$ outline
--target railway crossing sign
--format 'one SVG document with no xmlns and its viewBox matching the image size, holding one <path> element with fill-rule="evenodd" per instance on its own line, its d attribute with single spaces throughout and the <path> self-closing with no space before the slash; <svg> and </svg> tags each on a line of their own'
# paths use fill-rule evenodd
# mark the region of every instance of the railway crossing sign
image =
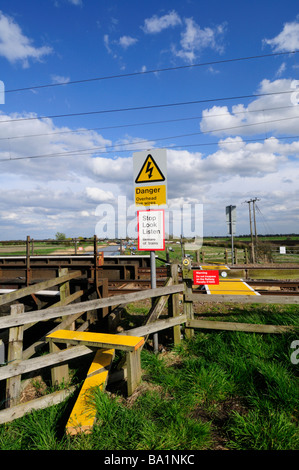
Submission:
<svg viewBox="0 0 299 470">
<path fill-rule="evenodd" d="M 134 201 L 137 206 L 164 205 L 167 205 L 167 154 L 166 149 L 153 149 L 153 150 L 137 152 L 133 154 L 134 193 Z"/>
<path fill-rule="evenodd" d="M 157 210 L 143 210 L 137 211 L 138 233 L 138 250 L 153 251 L 157 250 L 161 251 L 165 249 L 165 232 L 164 209 L 159 209 Z"/>
</svg>

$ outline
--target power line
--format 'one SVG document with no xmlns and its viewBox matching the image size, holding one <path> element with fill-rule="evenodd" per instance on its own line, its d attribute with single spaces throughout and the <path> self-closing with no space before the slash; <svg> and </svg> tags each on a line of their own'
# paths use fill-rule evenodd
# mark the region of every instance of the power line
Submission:
<svg viewBox="0 0 299 470">
<path fill-rule="evenodd" d="M 113 109 L 84 112 L 41 116 L 23 118 L 6 120 L 1 120 L 0 124 L 4 123 L 13 122 L 18 122 L 34 120 L 49 119 L 89 115 L 112 113 L 132 111 L 152 109 L 156 109 L 169 107 L 182 106 L 196 104 L 200 104 L 232 100 L 240 99 L 255 98 L 266 96 L 270 96 L 284 94 L 293 93 L 295 90 L 284 90 L 286 91 L 264 93 L 244 95 L 216 98 L 197 100 L 191 101 L 162 104 L 133 107 Z"/>
<path fill-rule="evenodd" d="M 6 93 L 10 93 L 38 89 L 76 84 L 115 79 L 132 77 L 137 76 L 149 74 L 158 73 L 169 71 L 181 70 L 191 68 L 223 64 L 228 63 L 251 60 L 266 58 L 271 57 L 298 53 L 299 51 L 295 50 L 288 52 L 281 52 L 259 55 L 244 57 L 233 58 L 207 62 L 186 65 L 157 69 L 153 69 L 146 71 L 132 72 L 124 74 L 120 74 L 77 80 L 55 83 L 32 86 L 14 89 L 6 90 Z"/>
<path fill-rule="evenodd" d="M 52 154 L 47 154 L 31 156 L 12 158 L 14 159 L 0 159 L 0 161 L 9 161 L 26 159 L 41 158 L 46 158 L 56 156 L 63 156 L 80 154 L 88 152 L 94 153 L 100 150 L 122 146 L 129 145 L 127 144 L 116 144 L 110 146 L 94 147 L 85 149 L 81 149 L 68 151 Z M 158 138 L 150 138 L 146 140 L 142 141 L 138 141 L 135 145 L 139 145 L 143 143 L 147 143 L 149 141 L 160 141 L 185 137 L 191 137 L 197 135 L 203 135 L 205 134 L 219 132 L 258 125 L 265 125 L 265 120 L 263 122 L 230 127 L 192 133 L 178 135 Z M 298 119 L 299 115 L 297 116 L 288 118 L 284 118 L 276 120 L 266 121 L 266 123 L 280 122 L 292 119 Z M 126 149 L 125 151 L 134 151 L 137 149 L 130 150 Z M 114 152 L 118 152 L 121 150 L 114 150 Z M 129 144 L 134 146 L 134 143 Z M 293 139 L 294 137 L 288 137 Z M 254 139 L 255 142 L 258 139 Z M 103 153 L 109 153 L 104 151 Z"/>
<path fill-rule="evenodd" d="M 81 155 L 82 150 L 77 150 L 75 151 L 58 153 L 54 154 L 41 155 L 31 156 L 0 159 L 0 161 L 7 162 L 11 162 L 19 160 L 31 159 L 42 158 L 52 158 L 57 157 L 72 156 Z M 88 154 L 111 154 L 129 152 L 135 152 L 137 148 L 133 149 L 132 148 L 120 150 L 108 150 L 98 151 L 102 148 L 93 148 L 89 149 L 85 149 L 86 153 L 85 156 L 88 156 Z M 210 146 L 219 145 L 219 141 L 215 142 L 190 144 L 171 145 L 171 149 L 179 149 L 184 148 L 206 146 Z M 229 141 L 224 144 L 228 145 L 235 145 L 239 143 L 248 143 L 268 140 L 271 138 L 256 138 L 254 139 L 243 139 L 239 140 Z M 278 141 L 292 139 L 299 139 L 299 135 L 289 137 L 291 136 L 285 136 L 278 138 L 274 138 Z M 143 148 L 138 148 L 139 151 L 148 151 L 148 146 Z M 140 146 L 140 141 L 135 144 Z M 121 145 L 129 145 L 127 144 L 118 144 Z"/>
<path fill-rule="evenodd" d="M 93 131 L 114 129 L 143 126 L 149 125 L 169 123 L 179 122 L 192 120 L 203 119 L 203 115 L 197 116 L 182 118 L 163 120 L 133 123 L 127 124 L 123 124 L 111 126 L 106 126 L 91 128 L 81 128 L 73 130 L 61 131 L 47 133 L 33 134 L 22 135 L 16 136 L 0 137 L 0 140 L 11 140 L 23 138 L 39 137 L 46 136 L 66 134 L 75 133 L 81 133 Z M 268 111 L 272 111 L 292 108 L 293 110 L 294 108 L 293 104 L 289 106 L 284 106 L 267 108 L 234 112 L 233 115 L 245 114 L 250 113 L 256 113 Z M 217 117 L 227 116 L 227 113 L 219 113 L 221 114 L 216 114 L 205 116 L 204 115 L 204 119 L 209 119 Z M 263 123 L 266 124 L 266 122 Z"/>
</svg>

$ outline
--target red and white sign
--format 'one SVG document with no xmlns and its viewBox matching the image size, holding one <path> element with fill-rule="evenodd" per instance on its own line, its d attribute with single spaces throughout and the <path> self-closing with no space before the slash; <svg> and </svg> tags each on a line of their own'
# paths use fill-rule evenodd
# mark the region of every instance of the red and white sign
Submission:
<svg viewBox="0 0 299 470">
<path fill-rule="evenodd" d="M 165 249 L 165 231 L 164 210 L 141 210 L 137 212 L 137 218 L 138 240 L 138 250 L 150 251 L 151 250 L 156 251 L 160 251 Z"/>
<path fill-rule="evenodd" d="M 200 270 L 196 271 L 193 271 L 193 281 L 194 285 L 218 285 L 219 283 L 219 271 L 217 270 Z"/>
</svg>

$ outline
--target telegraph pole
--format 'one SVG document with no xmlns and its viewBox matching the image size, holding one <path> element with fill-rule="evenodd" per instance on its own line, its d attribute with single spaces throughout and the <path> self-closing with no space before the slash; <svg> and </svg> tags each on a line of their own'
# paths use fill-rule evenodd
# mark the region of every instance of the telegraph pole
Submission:
<svg viewBox="0 0 299 470">
<path fill-rule="evenodd" d="M 257 245 L 257 231 L 256 224 L 255 207 L 255 202 L 260 199 L 257 198 L 253 198 L 255 199 L 252 199 L 253 209 L 254 226 L 255 234 L 255 242 Z"/>
<path fill-rule="evenodd" d="M 256 196 L 254 199 L 251 199 L 245 202 L 249 204 L 249 211 L 250 231 L 251 237 L 252 257 L 252 262 L 255 263 L 255 252 L 254 243 L 252 226 L 251 207 L 251 202 L 252 204 L 253 210 L 253 214 L 254 230 L 255 244 L 257 244 L 257 231 L 256 224 L 255 207 L 255 203 L 258 199 L 259 200 Z"/>
</svg>

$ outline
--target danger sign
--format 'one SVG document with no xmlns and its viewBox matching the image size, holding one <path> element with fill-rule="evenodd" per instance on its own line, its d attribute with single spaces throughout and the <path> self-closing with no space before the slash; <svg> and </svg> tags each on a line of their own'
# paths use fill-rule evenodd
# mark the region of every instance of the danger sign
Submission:
<svg viewBox="0 0 299 470">
<path fill-rule="evenodd" d="M 216 270 L 200 270 L 196 271 L 193 271 L 193 281 L 194 285 L 218 285 L 219 283 L 219 272 Z"/>
<path fill-rule="evenodd" d="M 167 203 L 167 153 L 165 149 L 151 149 L 153 150 L 137 152 L 133 154 L 134 201 L 137 206 L 166 205 Z"/>
<path fill-rule="evenodd" d="M 158 165 L 151 154 L 148 154 L 140 171 L 138 175 L 135 180 L 135 183 L 141 184 L 140 183 L 156 182 L 165 181 L 165 178 L 163 174 L 159 168 Z"/>
</svg>

